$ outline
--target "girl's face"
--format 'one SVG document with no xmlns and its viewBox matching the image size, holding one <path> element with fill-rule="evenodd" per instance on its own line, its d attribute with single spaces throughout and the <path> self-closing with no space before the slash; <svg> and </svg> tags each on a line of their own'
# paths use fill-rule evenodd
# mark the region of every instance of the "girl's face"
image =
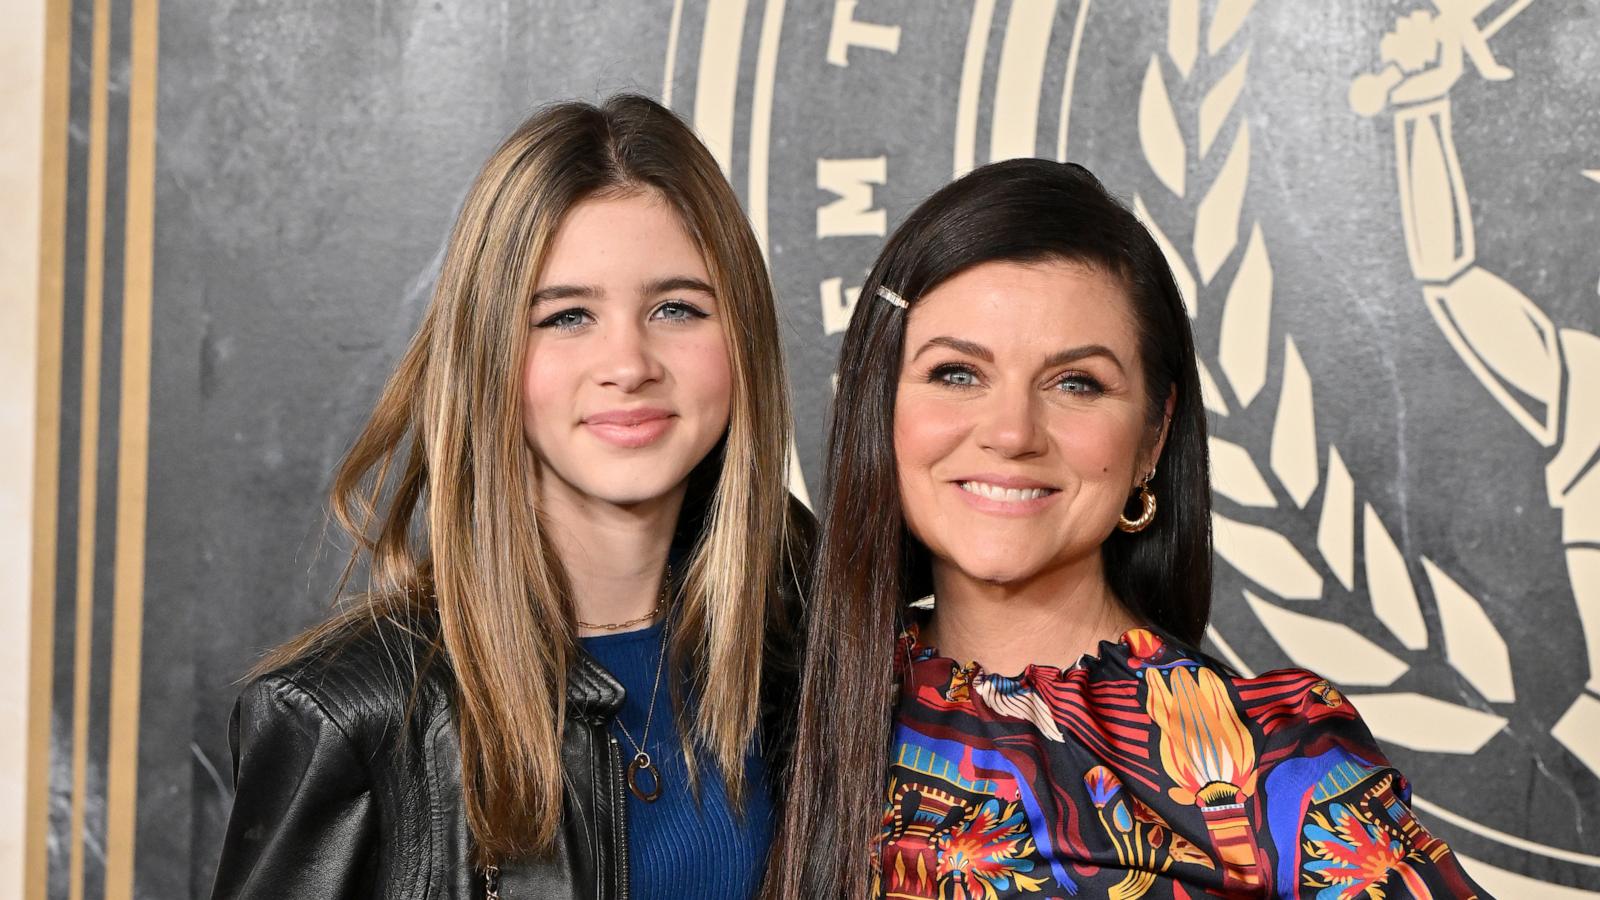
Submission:
<svg viewBox="0 0 1600 900">
<path fill-rule="evenodd" d="M 1151 428 L 1131 304 L 1120 281 L 1096 268 L 1068 262 L 994 262 L 978 265 L 942 283 L 910 307 L 894 416 L 894 442 L 903 512 L 910 531 L 928 547 L 939 565 L 953 566 L 972 579 L 1014 585 L 1097 556 L 1137 483 L 1154 465 L 1163 438 Z"/>
<path fill-rule="evenodd" d="M 729 424 L 732 385 L 719 303 L 703 258 L 675 211 L 654 192 L 585 200 L 570 210 L 556 234 L 529 311 L 530 327 L 523 383 L 523 421 L 526 440 L 541 461 L 538 490 L 541 501 L 583 505 L 596 501 L 627 507 L 681 493 L 689 473 L 716 444 Z"/>
</svg>

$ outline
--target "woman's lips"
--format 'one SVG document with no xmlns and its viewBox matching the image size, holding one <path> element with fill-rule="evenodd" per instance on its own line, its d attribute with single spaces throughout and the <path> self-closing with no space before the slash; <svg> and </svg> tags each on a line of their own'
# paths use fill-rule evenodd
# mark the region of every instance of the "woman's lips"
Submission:
<svg viewBox="0 0 1600 900">
<path fill-rule="evenodd" d="M 961 479 L 950 483 L 961 493 L 964 500 L 970 505 L 981 511 L 1003 515 L 1029 515 L 1049 505 L 1060 490 L 1035 481 L 1010 477 L 985 477 Z"/>
<path fill-rule="evenodd" d="M 654 442 L 669 430 L 675 418 L 669 411 L 649 408 L 642 409 L 612 410 L 585 416 L 581 422 L 598 438 L 617 447 L 630 449 L 644 447 Z"/>
</svg>

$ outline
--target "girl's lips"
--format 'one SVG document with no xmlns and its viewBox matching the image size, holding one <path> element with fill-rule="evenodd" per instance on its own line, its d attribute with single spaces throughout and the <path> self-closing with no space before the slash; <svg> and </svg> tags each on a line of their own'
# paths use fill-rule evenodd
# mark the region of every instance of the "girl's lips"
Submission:
<svg viewBox="0 0 1600 900">
<path fill-rule="evenodd" d="M 614 446 L 629 449 L 644 447 L 656 441 L 670 429 L 675 417 L 663 410 L 650 409 L 607 411 L 583 418 L 583 425 L 598 438 Z"/>
<path fill-rule="evenodd" d="M 633 421 L 610 421 L 584 420 L 584 426 L 590 433 L 614 447 L 621 447 L 630 450 L 652 444 L 672 427 L 672 416 L 660 415 Z"/>
<path fill-rule="evenodd" d="M 582 416 L 582 423 L 587 424 L 616 425 L 638 425 L 652 420 L 672 417 L 671 411 L 665 409 L 648 407 L 606 410 Z"/>
</svg>

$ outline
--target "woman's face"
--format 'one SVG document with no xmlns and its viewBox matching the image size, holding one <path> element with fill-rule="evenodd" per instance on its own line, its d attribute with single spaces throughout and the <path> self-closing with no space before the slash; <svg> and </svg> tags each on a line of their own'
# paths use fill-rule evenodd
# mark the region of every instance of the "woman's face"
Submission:
<svg viewBox="0 0 1600 900">
<path fill-rule="evenodd" d="M 732 386 L 719 303 L 703 258 L 675 211 L 654 192 L 586 200 L 570 210 L 556 234 L 530 309 L 530 330 L 523 383 L 523 420 L 526 439 L 541 461 L 538 489 L 541 500 L 581 504 L 596 501 L 628 507 L 681 492 L 691 469 L 716 445 L 728 426 Z"/>
<path fill-rule="evenodd" d="M 1159 456 L 1161 437 L 1151 429 L 1132 307 L 1120 282 L 1097 268 L 1067 262 L 1025 263 L 995 262 L 978 265 L 942 283 L 910 306 L 894 416 L 894 441 L 903 511 L 909 527 L 939 561 L 981 581 L 1011 585 L 1097 556 L 1135 486 Z"/>
</svg>

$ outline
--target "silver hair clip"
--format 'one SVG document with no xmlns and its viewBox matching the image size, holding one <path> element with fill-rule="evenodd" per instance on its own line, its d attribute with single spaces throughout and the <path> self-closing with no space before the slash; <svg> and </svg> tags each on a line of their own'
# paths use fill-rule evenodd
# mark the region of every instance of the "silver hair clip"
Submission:
<svg viewBox="0 0 1600 900">
<path fill-rule="evenodd" d="M 877 290 L 877 296 L 891 304 L 901 309 L 908 309 L 909 304 L 905 299 L 891 289 L 880 285 Z"/>
</svg>

